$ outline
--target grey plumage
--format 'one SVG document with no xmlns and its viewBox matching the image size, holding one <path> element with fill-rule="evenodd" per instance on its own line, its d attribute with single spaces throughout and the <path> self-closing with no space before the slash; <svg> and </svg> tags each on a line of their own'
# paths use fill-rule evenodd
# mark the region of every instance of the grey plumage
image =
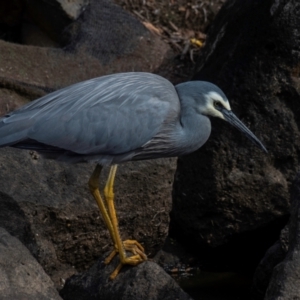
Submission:
<svg viewBox="0 0 300 300">
<path fill-rule="evenodd" d="M 9 146 L 26 149 L 34 149 L 49 157 L 69 162 L 96 161 L 102 165 L 121 163 L 125 161 L 184 155 L 200 148 L 206 141 L 210 135 L 211 127 L 207 112 L 202 109 L 209 106 L 211 95 L 216 95 L 230 108 L 227 98 L 221 90 L 211 83 L 194 81 L 180 84 L 175 87 L 167 80 L 159 76 L 148 73 L 122 73 L 100 77 L 75 84 L 49 94 L 22 107 L 8 114 L 0 119 L 0 147 Z M 263 146 L 255 137 L 254 142 Z"/>
<path fill-rule="evenodd" d="M 136 265 L 148 259 L 143 247 L 137 240 L 122 240 L 120 234 L 114 202 L 114 183 L 118 164 L 130 160 L 138 160 L 162 157 L 179 156 L 195 151 L 203 145 L 209 137 L 211 130 L 210 116 L 224 119 L 240 130 L 257 145 L 266 151 L 264 147 L 251 131 L 232 113 L 229 102 L 223 92 L 216 86 L 207 82 L 188 82 L 180 84 L 174 87 L 169 81 L 159 76 L 146 73 L 122 73 L 94 79 L 79 83 L 54 92 L 28 104 L 15 111 L 8 114 L 0 119 L 0 147 L 8 146 L 25 149 L 34 149 L 49 158 L 70 162 L 95 161 L 97 164 L 88 182 L 89 190 L 95 199 L 112 240 L 115 249 L 103 262 L 108 265 L 117 253 L 119 257 L 119 264 L 110 276 L 110 280 L 116 277 L 123 265 Z M 103 165 L 112 165 L 103 191 L 104 197 L 103 201 L 99 188 L 99 179 Z M 131 252 L 131 256 L 127 255 L 126 251 Z"/>
</svg>

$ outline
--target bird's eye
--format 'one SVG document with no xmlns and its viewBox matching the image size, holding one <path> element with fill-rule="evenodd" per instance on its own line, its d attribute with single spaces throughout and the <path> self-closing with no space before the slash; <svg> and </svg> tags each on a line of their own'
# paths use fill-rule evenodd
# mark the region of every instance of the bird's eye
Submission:
<svg viewBox="0 0 300 300">
<path fill-rule="evenodd" d="M 220 101 L 214 101 L 213 104 L 216 109 L 218 109 L 222 108 L 222 105 Z"/>
</svg>

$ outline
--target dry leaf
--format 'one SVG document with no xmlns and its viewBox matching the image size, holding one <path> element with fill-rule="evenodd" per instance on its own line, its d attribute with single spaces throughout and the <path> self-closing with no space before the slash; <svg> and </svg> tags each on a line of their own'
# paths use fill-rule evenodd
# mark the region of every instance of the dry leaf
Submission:
<svg viewBox="0 0 300 300">
<path fill-rule="evenodd" d="M 161 33 L 161 29 L 158 28 L 153 25 L 152 23 L 148 22 L 143 22 L 143 25 L 151 32 L 160 36 L 162 32 Z"/>
</svg>

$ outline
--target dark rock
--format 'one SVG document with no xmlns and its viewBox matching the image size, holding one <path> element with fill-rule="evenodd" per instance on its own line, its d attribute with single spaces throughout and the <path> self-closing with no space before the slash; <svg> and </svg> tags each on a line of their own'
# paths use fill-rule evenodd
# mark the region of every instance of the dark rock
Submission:
<svg viewBox="0 0 300 300">
<path fill-rule="evenodd" d="M 62 280 L 73 274 L 78 270 L 82 270 L 88 267 L 112 245 L 108 232 L 104 225 L 95 202 L 90 194 L 87 183 L 94 166 L 90 164 L 83 164 L 71 165 L 45 160 L 36 153 L 14 149 L 0 149 L 1 154 L 0 159 L 0 188 L 4 202 L 0 207 L 5 207 L 6 215 L 1 224 L 13 234 L 17 232 L 20 237 L 59 287 Z M 115 187 L 117 212 L 119 217 L 120 231 L 123 239 L 133 238 L 139 240 L 145 247 L 147 255 L 152 256 L 161 248 L 168 232 L 169 214 L 171 207 L 170 190 L 175 164 L 175 160 L 155 160 L 151 163 L 140 162 L 123 165 L 118 170 Z M 101 182 L 108 173 L 104 172 Z"/>
<path fill-rule="evenodd" d="M 29 300 L 33 299 L 46 300 L 57 300 L 61 299 L 51 280 L 38 263 L 31 255 L 30 253 L 18 239 L 10 235 L 7 231 L 0 227 L 0 295 L 1 300 Z"/>
<path fill-rule="evenodd" d="M 185 300 L 191 299 L 165 271 L 154 262 L 147 261 L 135 267 L 124 267 L 114 281 L 109 280 L 110 275 L 118 264 L 118 259 L 114 259 L 112 263 L 106 266 L 103 262 L 99 261 L 88 271 L 79 275 L 75 275 L 68 279 L 64 287 L 60 293 L 64 300 L 83 300 L 87 299 L 92 300 L 100 299 L 105 300 L 115 299 L 122 300 L 138 300 L 142 299 L 157 300 Z"/>
<path fill-rule="evenodd" d="M 298 1 L 249 1 L 237 0 L 226 2 L 211 26 L 206 43 L 196 67 L 197 72 L 194 79 L 206 80 L 215 83 L 222 88 L 227 96 L 236 115 L 262 140 L 270 153 L 266 154 L 252 144 L 239 132 L 221 120 L 212 120 L 213 131 L 210 139 L 199 151 L 179 160 L 174 186 L 173 205 L 171 216 L 171 231 L 174 236 L 183 240 L 197 251 L 201 251 L 203 247 L 214 247 L 225 244 L 242 233 L 249 232 L 255 229 L 259 232 L 262 228 L 279 222 L 289 215 L 289 188 L 298 168 L 300 140 L 299 130 L 300 120 L 297 116 L 300 98 L 299 63 L 299 49 L 300 5 Z M 275 226 L 270 226 L 270 231 L 275 238 L 267 243 L 265 251 L 275 242 L 284 224 L 280 224 L 279 228 Z M 257 243 L 257 236 L 253 236 L 252 245 Z M 262 239 L 267 240 L 271 234 L 266 234 Z"/>
<path fill-rule="evenodd" d="M 24 0 L 13 0 L 9 1 L 0 1 L 0 38 L 7 41 L 16 42 L 20 43 L 22 34 L 21 32 L 22 30 L 21 28 L 23 12 L 25 5 Z"/>
<path fill-rule="evenodd" d="M 164 270 L 171 270 L 180 266 L 187 265 L 196 261 L 196 260 L 195 256 L 188 252 L 184 245 L 179 244 L 176 240 L 172 239 L 168 236 L 163 247 L 155 256 L 152 260 L 159 264 L 161 266 L 163 266 Z"/>
<path fill-rule="evenodd" d="M 27 246 L 27 247 L 36 258 L 38 250 L 36 246 L 35 238 L 31 231 L 30 224 L 24 212 L 13 198 L 5 194 L 0 192 L 0 228 L 4 228 L 12 235 L 20 240 L 23 244 Z"/>
<path fill-rule="evenodd" d="M 77 0 L 72 2 L 63 0 L 45 1 L 47 0 L 26 0 L 27 5 L 26 8 L 32 20 L 43 30 L 48 33 L 51 39 L 62 46 L 68 51 L 83 52 L 99 59 L 103 64 L 107 64 L 113 59 L 133 52 L 141 43 L 148 44 L 157 37 L 150 34 L 143 24 L 119 6 L 108 0 Z M 140 55 L 148 59 L 150 58 L 147 47 L 143 47 L 140 51 Z"/>
<path fill-rule="evenodd" d="M 112 58 L 130 53 L 139 45 L 141 41 L 150 41 L 151 37 L 150 33 L 143 25 L 143 24 L 119 6 L 113 3 L 109 0 L 90 0 L 90 4 L 76 22 L 74 22 L 67 28 L 65 33 L 68 37 L 68 42 L 67 49 L 72 49 L 76 51 L 81 51 L 81 49 L 100 59 L 103 64 L 109 63 Z M 139 53 L 145 57 L 145 53 Z M 140 51 L 147 51 L 146 48 Z"/>
<path fill-rule="evenodd" d="M 287 225 L 282 231 L 279 240 L 270 248 L 269 248 L 264 257 L 260 262 L 254 274 L 253 279 L 253 284 L 252 289 L 253 299 L 260 300 L 264 299 L 266 291 L 268 287 L 272 274 L 274 267 L 278 264 L 284 259 L 288 249 L 288 241 L 289 231 Z"/>
<path fill-rule="evenodd" d="M 26 0 L 26 10 L 29 15 L 31 19 L 55 41 L 60 44 L 65 44 L 64 36 L 63 34 L 67 26 L 78 19 L 81 14 L 87 7 L 89 3 L 89 0 L 77 0 L 73 1 L 61 0 L 54 0 L 50 1 L 42 0 Z"/>
<path fill-rule="evenodd" d="M 294 184 L 291 201 L 291 216 L 289 224 L 289 244 L 287 253 L 283 261 L 274 268 L 272 276 L 266 293 L 265 300 L 276 300 L 274 299 L 295 300 L 300 299 L 300 217 L 300 173 L 298 173 L 297 177 Z"/>
</svg>

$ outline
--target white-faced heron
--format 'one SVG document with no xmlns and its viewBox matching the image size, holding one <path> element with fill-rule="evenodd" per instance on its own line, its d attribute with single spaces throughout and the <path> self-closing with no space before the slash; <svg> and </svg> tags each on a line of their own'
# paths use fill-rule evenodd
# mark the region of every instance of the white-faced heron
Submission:
<svg viewBox="0 0 300 300">
<path fill-rule="evenodd" d="M 148 73 L 120 73 L 84 81 L 56 91 L 38 99 L 0 118 L 0 147 L 8 146 L 17 148 L 34 150 L 39 152 L 46 157 L 72 163 L 89 161 L 97 163 L 94 171 L 89 180 L 89 189 L 96 200 L 106 225 L 110 233 L 115 249 L 105 262 L 109 263 L 115 255 L 119 252 L 120 263 L 115 271 L 111 274 L 110 278 L 114 279 L 124 264 L 136 265 L 147 259 L 142 246 L 135 240 L 122 241 L 119 234 L 118 225 L 114 204 L 114 195 L 113 188 L 117 165 L 127 161 L 144 160 L 165 157 L 181 156 L 192 152 L 200 148 L 207 140 L 211 131 L 210 117 L 217 117 L 227 121 L 240 130 L 253 142 L 265 151 L 267 150 L 256 137 L 232 112 L 228 101 L 224 93 L 212 83 L 199 81 L 190 81 L 173 86 L 169 81 L 159 76 Z M 111 166 L 109 176 L 104 191 L 104 202 L 99 190 L 99 178 L 102 168 L 105 164 Z M 132 252 L 133 256 L 127 256 L 126 251 Z"/>
</svg>

